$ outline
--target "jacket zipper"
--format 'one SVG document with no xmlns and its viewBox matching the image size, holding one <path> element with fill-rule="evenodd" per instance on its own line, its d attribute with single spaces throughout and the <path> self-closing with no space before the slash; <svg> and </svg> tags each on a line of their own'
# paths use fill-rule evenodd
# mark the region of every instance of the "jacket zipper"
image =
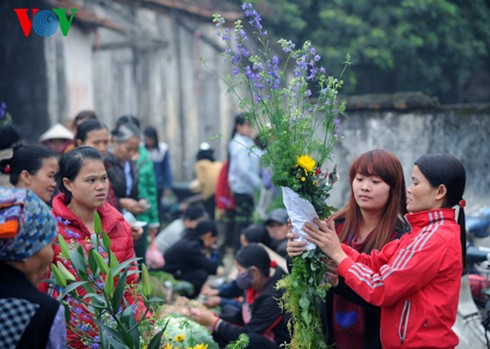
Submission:
<svg viewBox="0 0 490 349">
<path fill-rule="evenodd" d="M 399 328 L 399 332 L 400 342 L 402 345 L 406 339 L 406 335 L 408 328 L 408 323 L 410 315 L 411 302 L 408 300 L 406 300 L 403 308 L 400 320 Z"/>
</svg>

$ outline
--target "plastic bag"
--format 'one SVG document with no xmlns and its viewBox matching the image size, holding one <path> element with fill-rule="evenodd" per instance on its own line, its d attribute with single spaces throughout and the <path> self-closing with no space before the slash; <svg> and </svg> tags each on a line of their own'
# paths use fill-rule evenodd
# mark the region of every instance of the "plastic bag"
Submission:
<svg viewBox="0 0 490 349">
<path fill-rule="evenodd" d="M 146 265 L 151 269 L 161 269 L 165 264 L 164 258 L 163 255 L 156 246 L 153 240 L 152 240 L 150 245 L 146 252 L 145 259 Z"/>
<path fill-rule="evenodd" d="M 310 202 L 299 196 L 299 194 L 286 187 L 281 187 L 283 195 L 283 202 L 288 213 L 289 218 L 291 219 L 292 229 L 292 233 L 299 235 L 297 240 L 300 241 L 306 242 L 306 249 L 309 250 L 317 248 L 314 244 L 306 240 L 307 233 L 302 230 L 305 224 L 308 222 L 314 226 L 317 226 L 313 222 L 313 218 L 319 218 L 313 206 Z"/>
</svg>

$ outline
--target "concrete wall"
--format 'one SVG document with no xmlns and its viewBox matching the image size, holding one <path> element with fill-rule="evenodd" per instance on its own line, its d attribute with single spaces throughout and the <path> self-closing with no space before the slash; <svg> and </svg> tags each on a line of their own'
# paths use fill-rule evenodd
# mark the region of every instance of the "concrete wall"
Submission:
<svg viewBox="0 0 490 349">
<path fill-rule="evenodd" d="M 160 139 L 168 143 L 170 148 L 173 171 L 177 181 L 187 181 L 193 177 L 193 166 L 200 143 L 206 141 L 219 134 L 229 135 L 231 131 L 231 121 L 235 113 L 234 100 L 225 94 L 227 88 L 220 80 L 216 72 L 222 75 L 230 68 L 222 63 L 221 53 L 216 48 L 217 40 L 212 23 L 172 13 L 164 13 L 142 9 L 137 9 L 134 17 L 142 30 L 128 33 L 124 35 L 104 29 L 98 29 L 100 45 L 94 52 L 94 69 L 95 109 L 111 129 L 114 125 L 116 119 L 123 114 L 132 114 L 139 117 L 143 128 L 150 125 L 156 127 L 159 132 Z M 226 142 L 213 143 L 218 159 L 225 156 Z M 205 57 L 209 66 L 214 72 L 204 67 L 200 57 Z"/>
<path fill-rule="evenodd" d="M 366 151 L 377 148 L 382 148 L 390 151 L 399 158 L 403 166 L 407 185 L 411 183 L 410 176 L 414 161 L 423 154 L 448 152 L 460 159 L 465 166 L 467 172 L 466 197 L 469 210 L 474 210 L 486 205 L 490 205 L 490 143 L 488 139 L 490 132 L 490 106 L 469 105 L 465 106 L 448 106 L 440 108 L 408 111 L 349 111 L 347 116 L 342 122 L 342 129 L 343 139 L 336 145 L 334 162 L 338 164 L 340 179 L 332 191 L 332 203 L 337 207 L 341 207 L 346 201 L 349 195 L 348 170 L 351 163 L 357 156 Z"/>
</svg>

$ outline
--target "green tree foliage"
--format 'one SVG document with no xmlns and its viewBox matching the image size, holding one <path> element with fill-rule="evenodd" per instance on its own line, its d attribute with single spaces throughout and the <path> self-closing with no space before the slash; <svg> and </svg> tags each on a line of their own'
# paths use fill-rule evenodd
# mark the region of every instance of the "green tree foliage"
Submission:
<svg viewBox="0 0 490 349">
<path fill-rule="evenodd" d="M 344 93 L 381 93 L 419 90 L 429 95 L 438 96 L 441 101 L 451 103 L 482 99 L 486 97 L 469 96 L 468 90 L 473 89 L 476 81 L 484 79 L 477 87 L 487 90 L 479 96 L 489 96 L 490 83 L 490 5 L 488 0 L 298 0 L 256 0 L 257 7 L 264 17 L 265 27 L 271 28 L 277 37 L 285 37 L 300 44 L 310 39 L 324 59 L 323 64 L 336 76 L 341 71 L 347 52 L 351 55 L 353 64 L 344 78 L 345 82 Z M 231 0 L 237 4 L 241 1 Z"/>
</svg>

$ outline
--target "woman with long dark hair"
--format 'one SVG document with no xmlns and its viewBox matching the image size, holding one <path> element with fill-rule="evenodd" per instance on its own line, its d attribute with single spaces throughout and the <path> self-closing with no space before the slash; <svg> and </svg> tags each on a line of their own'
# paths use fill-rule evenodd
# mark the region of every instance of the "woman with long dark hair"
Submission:
<svg viewBox="0 0 490 349">
<path fill-rule="evenodd" d="M 452 329 L 456 319 L 462 271 L 465 266 L 466 235 L 463 193 L 465 188 L 466 176 L 464 165 L 453 156 L 448 154 L 432 154 L 422 156 L 416 161 L 412 171 L 412 183 L 407 190 L 407 219 L 411 227 L 411 232 L 385 245 L 380 251 L 374 249 L 370 254 L 361 253 L 345 244 L 341 244 L 333 225 L 319 220 L 315 221 L 319 229 L 307 223 L 304 229 L 310 236 L 306 239 L 312 242 L 328 255 L 337 267 L 338 275 L 345 279 L 346 285 L 368 302 L 381 308 L 381 322 L 380 329 L 382 346 L 386 348 L 454 348 L 458 343 L 458 337 Z M 459 206 L 458 220 L 453 208 Z"/>
<path fill-rule="evenodd" d="M 336 232 L 339 236 L 340 241 L 360 252 L 369 253 L 374 250 L 380 250 L 390 241 L 398 238 L 409 229 L 403 217 L 406 212 L 406 190 L 402 166 L 397 158 L 388 151 L 378 149 L 363 153 L 352 162 L 349 173 L 351 192 L 349 200 L 345 207 L 328 219 L 334 221 Z M 355 294 L 340 279 L 340 284 L 328 292 L 325 302 L 321 306 L 321 315 L 327 343 L 340 349 L 347 348 L 381 348 L 379 333 L 380 321 L 380 309 L 371 305 Z M 292 257 L 299 255 L 304 251 L 304 243 L 300 242 L 288 241 L 288 254 Z M 294 234 L 287 234 L 290 240 L 295 237 Z"/>
</svg>

